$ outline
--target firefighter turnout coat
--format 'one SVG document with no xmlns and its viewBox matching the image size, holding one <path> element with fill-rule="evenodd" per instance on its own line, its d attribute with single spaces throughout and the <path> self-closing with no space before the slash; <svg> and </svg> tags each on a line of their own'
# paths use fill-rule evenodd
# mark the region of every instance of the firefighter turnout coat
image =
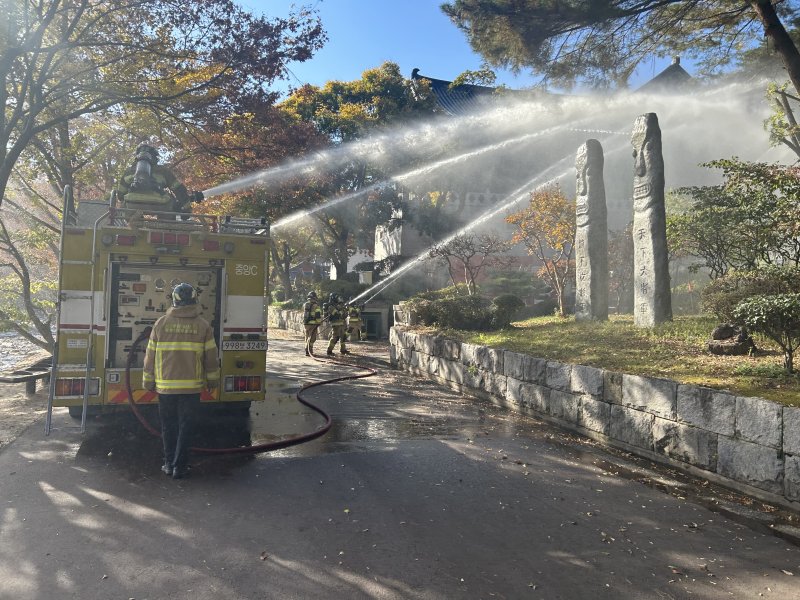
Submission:
<svg viewBox="0 0 800 600">
<path fill-rule="evenodd" d="M 143 385 L 145 389 L 154 390 L 160 394 L 184 394 L 199 393 L 206 387 L 216 387 L 220 376 L 217 349 L 212 329 L 206 320 L 199 316 L 197 304 L 185 306 L 172 307 L 155 324 L 151 333 L 144 360 Z"/>
<path fill-rule="evenodd" d="M 186 188 L 169 169 L 161 165 L 156 165 L 151 168 L 150 189 L 145 191 L 131 191 L 135 173 L 135 167 L 128 168 L 116 186 L 117 195 L 127 208 L 148 209 L 156 211 L 174 212 L 179 210 L 189 203 L 190 199 Z"/>
</svg>

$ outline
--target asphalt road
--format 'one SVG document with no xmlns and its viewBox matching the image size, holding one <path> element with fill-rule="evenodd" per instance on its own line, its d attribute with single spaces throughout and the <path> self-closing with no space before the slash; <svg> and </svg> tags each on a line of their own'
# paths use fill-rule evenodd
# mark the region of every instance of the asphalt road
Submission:
<svg viewBox="0 0 800 600">
<path fill-rule="evenodd" d="M 387 368 L 384 348 L 358 344 L 353 350 L 381 367 L 377 377 L 316 388 L 306 396 L 333 414 L 334 426 L 325 437 L 302 446 L 253 457 L 194 457 L 191 478 L 175 482 L 160 473 L 159 441 L 125 415 L 93 419 L 85 436 L 64 428 L 73 424 L 62 409 L 54 419 L 58 430 L 45 439 L 39 422 L 0 452 L 0 599 L 257 599 L 268 598 L 557 599 L 750 598 L 800 599 L 800 548 L 751 520 L 730 518 L 718 510 L 735 497 L 618 453 L 607 454 L 592 443 L 535 420 L 507 413 Z M 321 365 L 303 357 L 299 341 L 274 340 L 270 348 L 270 401 L 251 410 L 252 444 L 315 429 L 322 420 L 294 401 L 294 391 L 305 381 L 349 372 L 343 361 Z M 243 420 L 216 418 L 213 445 L 243 443 Z"/>
</svg>

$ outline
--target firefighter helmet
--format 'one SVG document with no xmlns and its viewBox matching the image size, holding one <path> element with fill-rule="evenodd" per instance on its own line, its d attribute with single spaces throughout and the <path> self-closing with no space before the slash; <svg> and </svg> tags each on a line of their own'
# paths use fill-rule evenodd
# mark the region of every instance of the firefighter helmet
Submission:
<svg viewBox="0 0 800 600">
<path fill-rule="evenodd" d="M 317 295 L 315 291 L 310 291 L 307 296 L 307 300 L 317 300 Z"/>
<path fill-rule="evenodd" d="M 172 302 L 174 307 L 197 304 L 197 294 L 193 286 L 188 283 L 180 283 L 172 290 Z"/>
<path fill-rule="evenodd" d="M 152 164 L 156 164 L 158 161 L 158 150 L 153 146 L 147 143 L 141 143 L 136 149 L 135 155 L 137 160 L 145 157 L 142 155 L 146 155 L 151 159 Z"/>
</svg>

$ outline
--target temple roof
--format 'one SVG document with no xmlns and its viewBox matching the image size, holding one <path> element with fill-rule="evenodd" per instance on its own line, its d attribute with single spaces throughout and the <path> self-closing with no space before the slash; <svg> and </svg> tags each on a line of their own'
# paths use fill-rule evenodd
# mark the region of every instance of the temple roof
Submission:
<svg viewBox="0 0 800 600">
<path fill-rule="evenodd" d="M 638 88 L 635 92 L 646 92 L 650 93 L 655 92 L 661 93 L 678 92 L 685 90 L 687 86 L 693 85 L 695 81 L 693 77 L 685 70 L 680 65 L 680 57 L 674 57 L 672 64 L 652 79 Z"/>
<path fill-rule="evenodd" d="M 451 115 L 463 115 L 479 108 L 494 94 L 496 88 L 467 84 L 452 86 L 452 81 L 442 80 L 419 74 L 419 68 L 414 68 L 412 72 L 412 80 L 426 79 L 429 84 L 439 106 L 447 113 Z"/>
<path fill-rule="evenodd" d="M 468 84 L 453 86 L 451 81 L 434 78 L 420 74 L 418 68 L 414 68 L 412 72 L 412 80 L 426 80 L 435 96 L 438 104 L 448 115 L 461 116 L 483 108 L 493 97 L 498 88 L 492 87 Z M 677 56 L 671 65 L 652 79 L 638 88 L 635 92 L 664 93 L 683 91 L 687 86 L 694 84 L 695 79 L 680 66 L 680 60 Z M 540 97 L 545 96 L 554 97 L 559 95 L 533 90 L 519 90 L 505 89 L 504 93 L 512 94 L 517 96 Z"/>
</svg>

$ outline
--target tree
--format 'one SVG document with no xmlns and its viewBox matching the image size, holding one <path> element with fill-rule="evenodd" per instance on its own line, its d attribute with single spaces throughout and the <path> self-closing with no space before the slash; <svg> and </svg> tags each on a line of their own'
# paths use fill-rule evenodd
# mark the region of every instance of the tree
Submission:
<svg viewBox="0 0 800 600">
<path fill-rule="evenodd" d="M 272 20 L 251 15 L 229 0 L 189 0 L 179 3 L 157 0 L 144 4 L 138 0 L 99 2 L 92 0 L 1 0 L 2 13 L 7 19 L 0 32 L 0 104 L 4 107 L 0 123 L 0 204 L 13 169 L 22 155 L 44 132 L 59 131 L 60 167 L 69 169 L 69 122 L 84 115 L 122 111 L 126 106 L 140 105 L 178 120 L 206 119 L 228 111 L 232 105 L 245 105 L 254 99 L 271 95 L 265 86 L 284 74 L 286 61 L 308 59 L 325 38 L 318 21 L 308 13 Z"/>
<path fill-rule="evenodd" d="M 509 244 L 494 235 L 459 234 L 442 243 L 433 246 L 429 251 L 429 257 L 438 259 L 446 265 L 453 285 L 457 288 L 458 271 L 463 272 L 463 280 L 466 284 L 468 295 L 473 295 L 476 290 L 476 281 L 487 266 L 495 266 L 502 268 L 507 268 L 514 257 L 504 257 L 500 255 L 509 249 Z"/>
<path fill-rule="evenodd" d="M 331 81 L 320 87 L 304 85 L 279 106 L 294 118 L 314 125 L 317 130 L 328 138 L 332 147 L 343 147 L 391 125 L 398 125 L 418 119 L 421 115 L 432 114 L 433 97 L 415 93 L 410 81 L 401 76 L 398 64 L 387 62 L 377 68 L 364 71 L 361 79 L 349 82 Z M 356 147 L 352 153 L 344 153 L 321 167 L 328 171 L 314 180 L 321 197 L 335 206 L 314 211 L 321 243 L 326 247 L 338 276 L 347 272 L 347 260 L 352 254 L 358 241 L 372 244 L 376 225 L 389 221 L 398 206 L 398 185 L 386 180 L 388 167 L 397 168 L 395 155 L 392 164 L 385 164 L 381 153 L 370 150 L 359 153 Z"/>
<path fill-rule="evenodd" d="M 612 232 L 609 236 L 608 245 L 609 293 L 616 297 L 617 313 L 628 313 L 633 311 L 634 259 L 633 234 L 632 229 L 633 225 L 631 221 L 624 229 Z"/>
<path fill-rule="evenodd" d="M 556 292 L 560 317 L 566 317 L 566 287 L 572 272 L 572 258 L 576 229 L 575 202 L 568 199 L 556 184 L 532 192 L 528 207 L 506 217 L 507 222 L 518 227 L 511 240 L 514 243 L 523 243 L 530 254 L 536 257 L 542 264 L 539 274 Z"/>
<path fill-rule="evenodd" d="M 267 86 L 285 73 L 285 62 L 308 59 L 325 39 L 315 15 L 303 11 L 286 19 L 270 20 L 248 14 L 229 0 L 175 2 L 158 0 L 143 4 L 135 0 L 97 2 L 90 0 L 0 0 L 0 100 L 4 109 L 0 121 L 0 208 L 18 209 L 22 200 L 36 204 L 26 215 L 3 213 L 0 235 L 4 285 L 13 282 L 21 304 L 3 304 L 0 319 L 45 348 L 53 342 L 49 324 L 52 316 L 54 240 L 46 242 L 51 259 L 43 260 L 42 237 L 57 232 L 61 209 L 60 200 L 65 185 L 74 186 L 78 199 L 84 189 L 88 197 L 104 196 L 137 140 L 145 135 L 176 136 L 178 131 L 209 125 L 234 109 L 276 97 Z M 50 189 L 42 189 L 41 181 L 48 181 Z"/>
<path fill-rule="evenodd" d="M 565 3 L 542 0 L 453 0 L 442 5 L 442 10 L 466 35 L 471 46 L 490 66 L 509 68 L 515 71 L 529 68 L 555 83 L 570 85 L 580 81 L 595 87 L 614 85 L 624 87 L 639 64 L 653 56 L 685 55 L 694 59 L 707 71 L 712 71 L 736 58 L 737 53 L 751 46 L 763 36 L 781 59 L 795 90 L 800 92 L 800 55 L 781 19 L 793 19 L 796 9 L 793 3 L 775 3 L 771 0 L 750 0 L 734 3 L 723 0 L 599 0 Z"/>
<path fill-rule="evenodd" d="M 30 189 L 21 189 L 0 208 L 0 329 L 11 329 L 23 338 L 44 349 L 51 349 L 54 341 L 52 330 L 54 315 L 56 293 L 55 266 L 57 261 L 58 239 L 58 217 L 55 206 L 43 200 L 48 194 L 48 190 Z"/>
<path fill-rule="evenodd" d="M 679 190 L 691 199 L 685 211 L 668 216 L 668 230 L 672 251 L 678 243 L 685 253 L 703 259 L 696 267 L 706 266 L 712 279 L 725 275 L 730 269 L 751 270 L 765 264 L 800 265 L 800 167 L 743 162 L 737 159 L 715 160 L 705 166 L 723 169 L 724 182 L 721 186 L 693 187 Z"/>
<path fill-rule="evenodd" d="M 788 374 L 793 374 L 793 356 L 800 343 L 800 294 L 785 294 L 781 295 L 763 295 L 750 297 L 740 302 L 734 310 L 734 315 L 738 321 L 749 327 L 752 331 L 764 334 L 777 343 L 784 353 L 784 368 Z"/>
</svg>

